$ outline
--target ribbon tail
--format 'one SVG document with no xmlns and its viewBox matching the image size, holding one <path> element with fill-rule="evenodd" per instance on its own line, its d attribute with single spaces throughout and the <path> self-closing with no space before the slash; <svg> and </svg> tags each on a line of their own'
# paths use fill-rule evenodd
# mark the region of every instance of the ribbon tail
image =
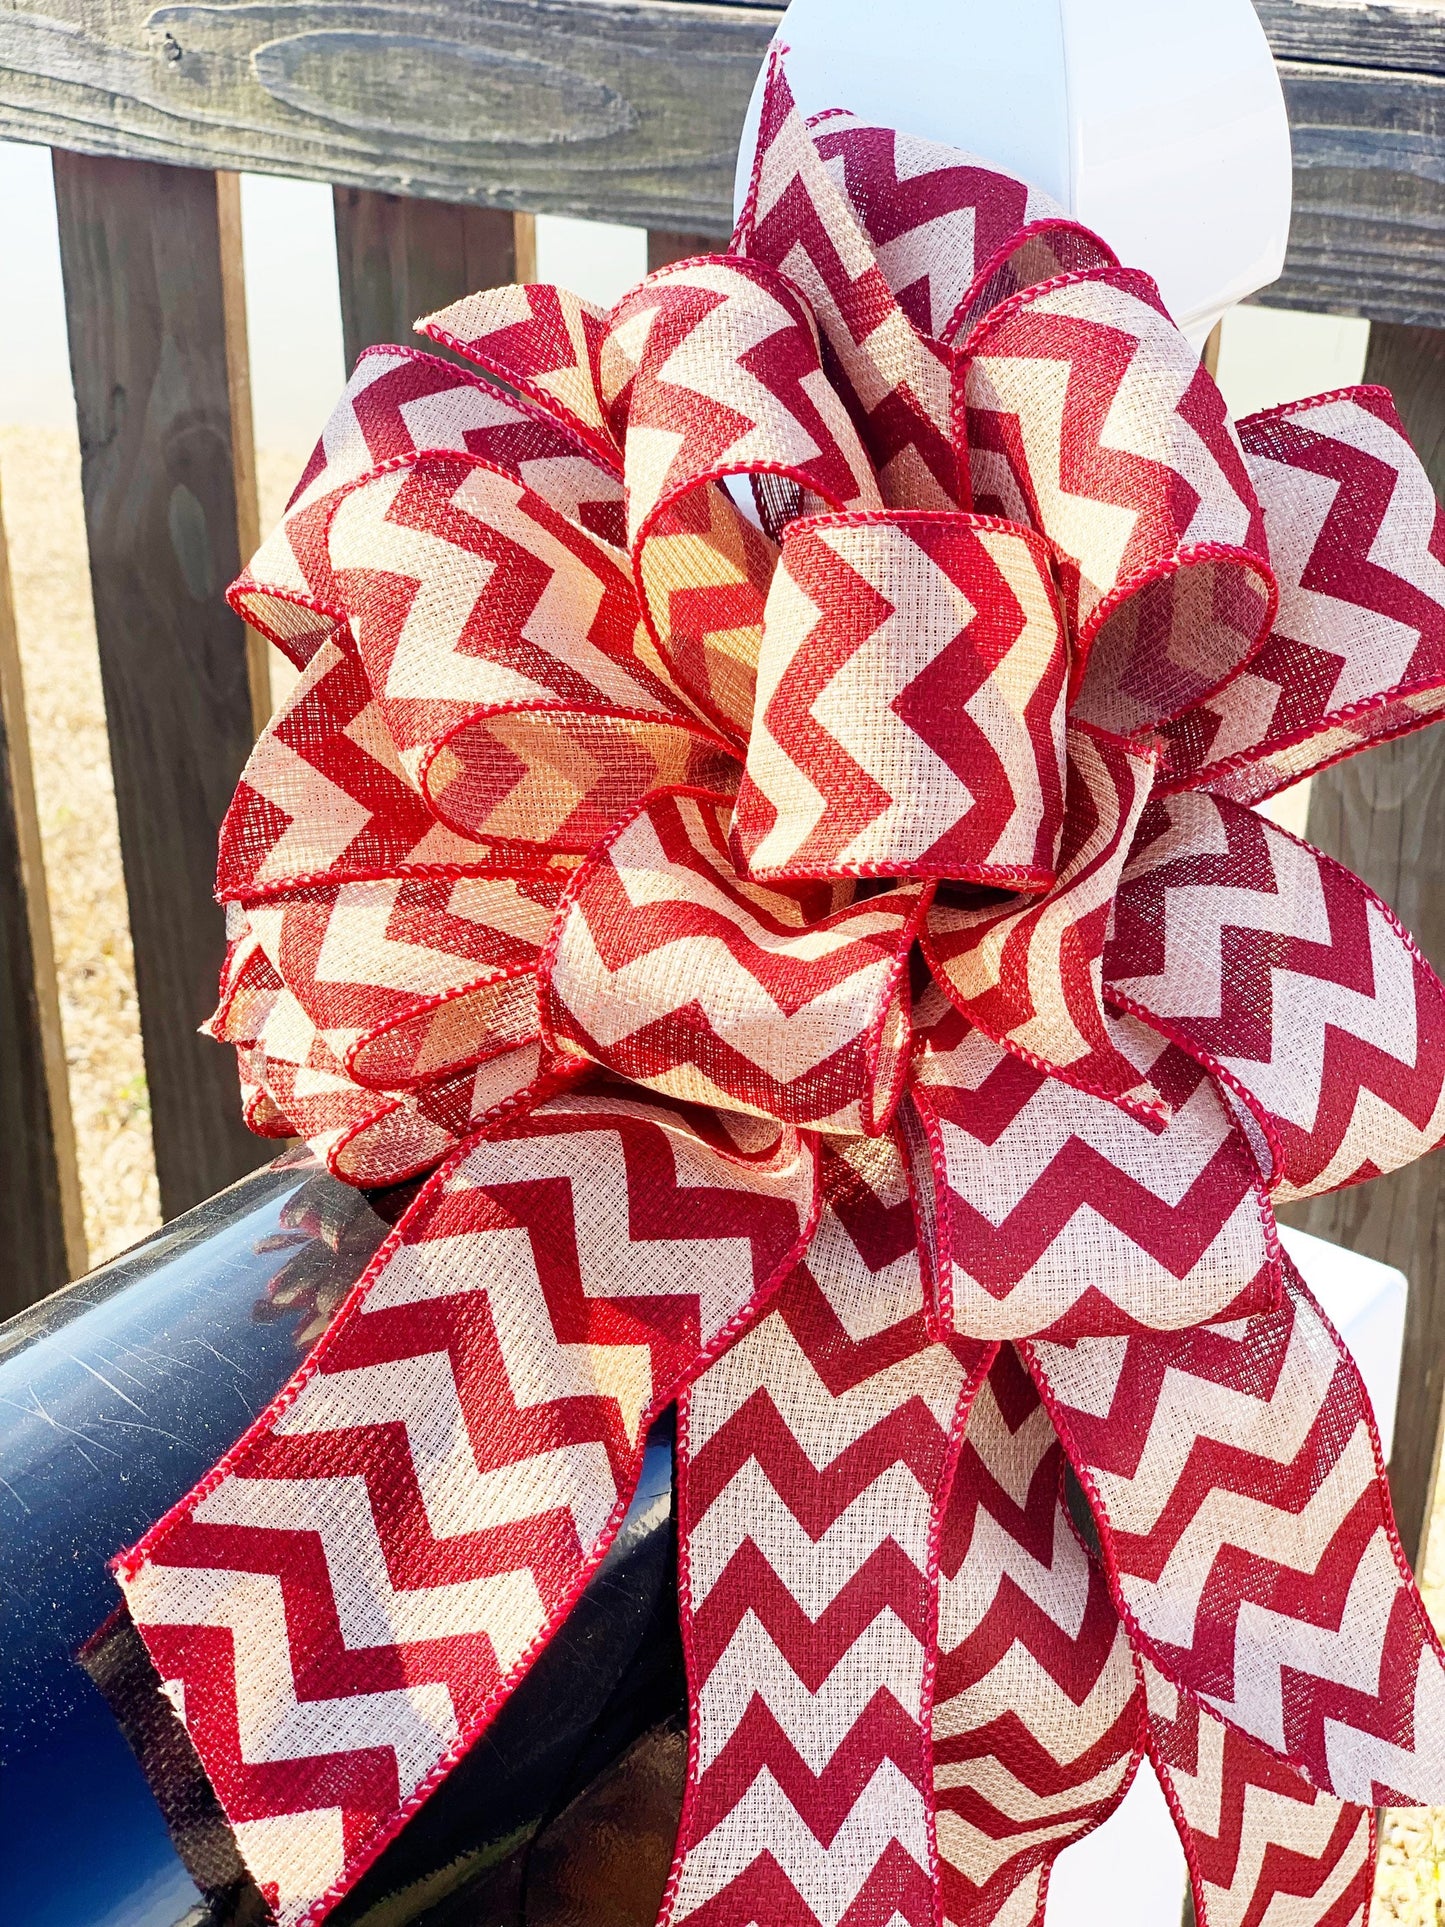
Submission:
<svg viewBox="0 0 1445 1927">
<path fill-rule="evenodd" d="M 1002 1347 L 973 1406 L 943 1526 L 934 1757 L 944 1921 L 951 1927 L 1042 1927 L 1049 1874 L 1057 1854 L 1105 1821 L 1126 1792 L 1144 1749 L 1143 1701 L 1127 1636 L 1110 1599 L 1107 1579 L 1073 1528 L 1063 1497 L 1063 1452 L 1045 1409 L 1015 1350 Z"/>
<path fill-rule="evenodd" d="M 1363 1806 L 1433 1804 L 1445 1797 L 1445 1659 L 1399 1546 L 1368 1396 L 1353 1360 L 1286 1258 L 1280 1310 L 1186 1333 L 1020 1346 L 1094 1510 L 1117 1606 L 1137 1649 L 1179 1690 L 1334 1797 Z"/>
<path fill-rule="evenodd" d="M 935 1927 L 936 1887 L 930 1736 L 939 1518 L 969 1407 L 993 1348 L 930 1342 L 911 1203 L 900 1153 L 887 1139 L 851 1143 L 825 1155 L 827 1205 L 812 1249 L 760 1322 L 699 1377 L 679 1408 L 680 1607 L 692 1705 L 688 1784 L 663 1919 L 674 1927 L 743 1927 L 743 1923 L 884 1920 Z"/>
<path fill-rule="evenodd" d="M 1310 1786 L 1304 1777 L 1178 1690 L 1146 1659 L 1142 1663 L 1148 1699 L 1149 1755 L 1177 1825 L 1189 1869 L 1196 1927 L 1241 1927 L 1271 1918 L 1287 1919 L 1292 1927 L 1363 1927 L 1370 1908 L 1376 1847 L 1373 1808 L 1339 1800 Z"/>
<path fill-rule="evenodd" d="M 793 1135 L 770 1158 L 727 1155 L 671 1110 L 624 1098 L 554 1098 L 504 1139 L 475 1142 L 437 1171 L 294 1380 L 220 1465 L 116 1565 L 131 1614 L 219 1798 L 246 1866 L 284 1927 L 319 1919 L 353 1883 L 482 1733 L 566 1616 L 616 1534 L 641 1470 L 647 1424 L 707 1356 L 730 1339 L 794 1263 L 814 1224 L 814 1155 Z"/>
</svg>

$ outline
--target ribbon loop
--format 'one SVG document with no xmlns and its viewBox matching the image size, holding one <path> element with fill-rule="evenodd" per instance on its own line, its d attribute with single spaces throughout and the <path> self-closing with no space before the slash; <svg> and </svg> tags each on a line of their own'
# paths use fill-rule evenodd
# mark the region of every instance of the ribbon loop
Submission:
<svg viewBox="0 0 1445 1927">
<path fill-rule="evenodd" d="M 1043 895 L 1000 903 L 970 892 L 944 890 L 931 907 L 923 935 L 924 951 L 943 992 L 982 1033 L 1053 1076 L 1152 1118 L 1162 1113 L 1159 1094 L 1116 1034 L 1103 1002 L 1103 954 L 1117 886 L 1150 794 L 1156 757 L 1115 738 L 1075 725 L 1068 733 L 1067 814 L 1056 882 Z"/>
<path fill-rule="evenodd" d="M 608 466 L 620 467 L 619 451 L 608 426 L 599 367 L 607 323 L 606 311 L 566 290 L 545 284 L 484 289 L 422 319 L 417 325 L 422 334 L 471 361 L 533 403 L 566 434 Z"/>
<path fill-rule="evenodd" d="M 1445 707 L 1445 514 L 1386 390 L 1361 388 L 1313 398 L 1247 419 L 1238 429 L 1250 472 L 1263 506 L 1271 553 L 1282 589 L 1280 607 L 1268 644 L 1238 677 L 1169 727 L 1167 788 L 1204 788 L 1249 804 L 1370 743 L 1384 741 L 1425 725 Z"/>
<path fill-rule="evenodd" d="M 823 376 L 816 321 L 795 288 L 764 263 L 721 256 L 674 264 L 648 277 L 614 309 L 601 360 L 610 421 L 624 451 L 630 545 L 635 553 L 653 518 L 664 505 L 705 482 L 734 474 L 773 477 L 830 509 L 882 506 L 872 468 L 846 409 Z"/>
<path fill-rule="evenodd" d="M 238 614 L 278 646 L 299 669 L 328 638 L 347 646 L 345 593 L 333 577 L 326 545 L 330 521 L 343 494 L 367 478 L 429 450 L 471 456 L 509 475 L 604 540 L 618 545 L 626 538 L 622 483 L 595 454 L 524 397 L 505 392 L 466 370 L 410 348 L 378 347 L 364 350 L 279 525 L 227 593 Z"/>
<path fill-rule="evenodd" d="M 765 615 L 756 714 L 733 824 L 734 846 L 747 873 L 761 879 L 885 875 L 956 878 L 1012 891 L 1050 887 L 1063 823 L 1065 641 L 1044 545 L 1027 531 L 977 518 L 893 511 L 795 522 L 787 528 Z"/>
<path fill-rule="evenodd" d="M 1272 1310 L 1279 1300 L 1278 1236 L 1252 1152 L 1213 1082 L 1191 1059 L 1133 1024 L 1119 1030 L 1173 1108 L 1167 1123 L 1133 1116 L 1117 1105 L 1072 1088 L 1002 1049 L 952 1011 L 925 1004 L 916 1015 L 919 1048 L 912 1097 L 928 1129 L 938 1181 L 939 1299 L 946 1322 L 972 1338 L 1069 1337 L 1185 1327 Z"/>
<path fill-rule="evenodd" d="M 1120 887 L 1105 967 L 1107 996 L 1192 1052 L 1251 1108 L 1274 1154 L 1281 1199 L 1304 1197 L 1349 1185 L 1409 1163 L 1445 1140 L 1445 987 L 1386 906 L 1353 875 L 1258 814 L 1217 796 L 1185 792 L 1154 803 Z"/>
<path fill-rule="evenodd" d="M 727 743 L 699 719 L 640 645 L 636 603 L 628 573 L 614 552 L 504 475 L 462 460 L 422 456 L 345 496 L 328 532 L 332 567 L 345 582 L 350 626 L 402 763 L 442 823 L 475 840 L 582 853 L 639 797 L 666 783 L 706 781 L 721 776 L 731 759 Z"/>
<path fill-rule="evenodd" d="M 907 884 L 864 898 L 847 885 L 784 889 L 745 883 L 735 876 L 726 846 L 728 799 L 678 796 L 658 799 L 632 817 L 582 869 L 567 894 L 544 961 L 543 1018 L 554 1045 L 586 1055 L 632 1081 L 678 1098 L 837 1132 L 880 1133 L 896 1108 L 908 1067 L 907 954 L 928 896 L 921 886 Z"/>
<path fill-rule="evenodd" d="M 1162 310 L 1154 284 L 1139 273 L 1105 267 L 1028 289 L 983 319 L 959 349 L 959 399 L 966 421 L 975 506 L 1036 528 L 1048 538 L 1058 559 L 1062 599 L 1075 649 L 1076 717 L 1120 734 L 1146 731 L 1197 703 L 1244 664 L 1267 636 L 1277 599 L 1259 503 L 1219 392 Z"/>
<path fill-rule="evenodd" d="M 827 373 L 860 430 L 888 506 L 952 509 L 969 506 L 968 485 L 953 435 L 952 362 L 948 351 L 915 328 L 896 298 L 869 237 L 796 110 L 780 59 L 774 57 L 766 84 L 752 182 L 733 246 L 740 255 L 781 268 L 807 301 L 825 344 Z"/>
</svg>

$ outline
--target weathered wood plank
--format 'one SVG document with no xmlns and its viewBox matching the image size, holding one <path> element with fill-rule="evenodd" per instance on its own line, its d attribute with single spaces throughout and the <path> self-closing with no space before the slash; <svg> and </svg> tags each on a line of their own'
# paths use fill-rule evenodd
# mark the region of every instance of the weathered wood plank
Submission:
<svg viewBox="0 0 1445 1927">
<path fill-rule="evenodd" d="M 1295 208 L 1285 274 L 1262 298 L 1268 304 L 1364 315 L 1377 321 L 1445 325 L 1445 79 L 1286 61 L 1280 68 L 1290 112 L 1295 164 Z"/>
<path fill-rule="evenodd" d="M 677 261 L 685 260 L 697 255 L 716 252 L 721 244 L 717 237 L 695 232 L 653 229 L 647 233 L 647 261 L 649 273 Z"/>
<path fill-rule="evenodd" d="M 235 5 L 192 0 L 152 8 L 143 0 L 47 0 L 46 12 L 0 12 L 0 135 L 184 164 L 279 172 L 417 197 L 726 233 L 730 225 L 731 171 L 745 105 L 776 16 L 771 9 L 649 0 L 247 0 Z"/>
<path fill-rule="evenodd" d="M 121 837 L 162 1208 L 169 1218 L 259 1163 L 267 1153 L 241 1124 L 231 1055 L 195 1033 L 213 1002 L 223 947 L 222 916 L 212 899 L 217 831 L 253 737 L 246 632 L 221 595 L 240 564 L 220 204 L 215 176 L 198 170 L 56 153 L 55 180 L 94 604 Z"/>
<path fill-rule="evenodd" d="M 1253 0 L 1274 52 L 1279 60 L 1309 61 L 1445 75 L 1445 6 L 1434 0 L 1333 0 Z"/>
<path fill-rule="evenodd" d="M 615 220 L 722 239 L 730 229 L 732 160 L 748 93 L 779 12 L 773 6 L 670 0 L 178 0 L 42 0 L 45 11 L 0 11 L 0 135 L 211 168 L 254 168 L 423 199 Z M 1445 4 L 1257 0 L 1281 66 L 1296 137 L 1298 209 L 1289 271 L 1271 299 L 1398 321 L 1445 324 Z"/>
<path fill-rule="evenodd" d="M 413 342 L 412 322 L 475 290 L 535 279 L 535 229 L 533 217 L 501 210 L 410 199 L 348 187 L 336 187 L 334 197 L 344 352 L 348 369 L 364 347 L 378 343 Z"/>
<path fill-rule="evenodd" d="M 86 1270 L 85 1239 L 43 863 L 30 767 L 28 738 L 4 529 L 0 520 L 0 1253 L 0 1319 L 11 1315 Z"/>
<path fill-rule="evenodd" d="M 1410 1282 L 1404 1354 L 1390 1480 L 1403 1543 L 1413 1561 L 1424 1543 L 1438 1463 L 1445 1382 L 1445 1154 L 1437 1154 L 1389 1177 L 1297 1207 L 1286 1215 L 1308 1230 L 1402 1268 Z M 1392 905 L 1438 969 L 1445 964 L 1445 733 L 1436 727 L 1349 760 L 1313 779 L 1308 838 L 1355 870 Z M 1445 494 L 1445 331 L 1378 326 L 1373 328 L 1365 378 L 1390 386 L 1438 492 Z"/>
<path fill-rule="evenodd" d="M 249 350 L 245 299 L 239 174 L 219 171 L 215 176 L 224 315 L 227 383 L 231 425 L 232 466 L 239 550 L 248 559 L 260 544 L 258 479 L 254 443 Z M 270 669 L 271 644 L 249 627 L 245 634 L 253 735 L 259 734 L 271 714 Z"/>
</svg>

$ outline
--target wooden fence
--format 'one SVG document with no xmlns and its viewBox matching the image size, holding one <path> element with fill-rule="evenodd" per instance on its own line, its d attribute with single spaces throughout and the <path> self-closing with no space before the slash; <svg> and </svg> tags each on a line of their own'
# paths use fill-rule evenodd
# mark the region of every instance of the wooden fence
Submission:
<svg viewBox="0 0 1445 1927">
<path fill-rule="evenodd" d="M 223 932 L 211 895 L 217 827 L 266 704 L 259 648 L 220 598 L 258 533 L 236 184 L 241 168 L 333 184 L 346 356 L 375 340 L 407 339 L 412 318 L 473 288 L 528 276 L 534 212 L 552 212 L 646 226 L 653 266 L 727 235 L 734 154 L 750 88 L 779 13 L 773 5 L 634 0 L 38 0 L 47 11 L 0 11 L 0 135 L 52 146 L 94 601 L 163 1212 L 171 1217 L 257 1164 L 266 1150 L 240 1126 L 230 1056 L 194 1034 L 213 997 Z M 1389 383 L 1437 484 L 1445 492 L 1445 0 L 1255 0 L 1280 65 L 1295 142 L 1296 210 L 1286 274 L 1262 299 L 1277 305 L 1364 316 L 1373 322 L 1367 378 Z M 27 1304 L 84 1265 L 75 1162 L 2 542 L 0 546 L 0 1312 Z M 1306 1226 L 1403 1267 L 1412 1284 L 1392 1480 L 1407 1547 L 1417 1548 L 1433 1490 L 1445 1374 L 1445 1158 L 1299 1212 Z M 1314 782 L 1309 832 L 1376 886 L 1445 967 L 1445 732 L 1435 730 L 1343 765 Z"/>
</svg>

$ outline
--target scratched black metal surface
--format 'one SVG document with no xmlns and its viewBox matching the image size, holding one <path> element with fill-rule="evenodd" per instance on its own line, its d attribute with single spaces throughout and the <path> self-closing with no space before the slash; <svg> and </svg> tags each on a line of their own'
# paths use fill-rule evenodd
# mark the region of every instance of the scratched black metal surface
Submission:
<svg viewBox="0 0 1445 1927">
<path fill-rule="evenodd" d="M 77 1651 L 118 1605 L 107 1563 L 191 1486 L 281 1387 L 379 1243 L 401 1200 L 374 1204 L 295 1159 L 252 1175 L 111 1265 L 0 1327 L 0 1889 L 6 1918 L 33 1927 L 193 1927 L 214 1920 L 177 1855 L 152 1794 L 104 1699 L 76 1662 Z M 618 1543 L 574 1617 L 488 1737 L 344 1906 L 345 1920 L 359 1923 L 380 1909 L 390 1924 L 450 1917 L 459 1891 L 498 1865 L 638 1737 L 680 1704 L 681 1675 L 671 1597 L 670 1445 L 665 1427 L 653 1439 L 641 1488 Z"/>
</svg>

